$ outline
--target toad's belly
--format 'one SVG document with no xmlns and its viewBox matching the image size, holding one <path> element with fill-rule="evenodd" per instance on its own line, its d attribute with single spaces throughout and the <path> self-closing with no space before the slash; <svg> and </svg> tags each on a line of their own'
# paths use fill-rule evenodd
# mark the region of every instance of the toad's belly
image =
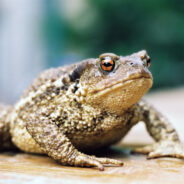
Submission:
<svg viewBox="0 0 184 184">
<path fill-rule="evenodd" d="M 127 133 L 130 129 L 132 127 L 122 127 L 120 128 L 115 128 L 107 132 L 101 134 L 80 136 L 78 135 L 71 137 L 70 139 L 75 147 L 80 150 L 85 151 L 92 151 L 97 149 L 100 148 L 112 145 L 112 144 L 116 143 L 122 139 Z"/>
</svg>

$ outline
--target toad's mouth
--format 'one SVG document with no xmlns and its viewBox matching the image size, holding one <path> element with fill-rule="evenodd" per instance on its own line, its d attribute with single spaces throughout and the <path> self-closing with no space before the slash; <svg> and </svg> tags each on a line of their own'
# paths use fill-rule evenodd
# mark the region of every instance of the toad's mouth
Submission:
<svg viewBox="0 0 184 184">
<path fill-rule="evenodd" d="M 122 88 L 133 82 L 140 80 L 144 80 L 148 82 L 148 87 L 150 88 L 152 85 L 152 80 L 153 80 L 151 75 L 145 74 L 147 75 L 134 75 L 130 76 L 127 78 L 123 80 L 119 80 L 115 83 L 108 86 L 104 86 L 104 88 L 97 89 L 94 91 L 93 92 L 94 95 L 98 95 L 103 94 L 110 92 L 119 88 Z"/>
</svg>

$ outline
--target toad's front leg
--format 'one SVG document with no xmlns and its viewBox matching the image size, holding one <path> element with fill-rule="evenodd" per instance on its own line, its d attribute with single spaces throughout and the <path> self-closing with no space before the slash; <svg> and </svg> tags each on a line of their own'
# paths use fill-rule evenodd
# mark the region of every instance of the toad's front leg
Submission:
<svg viewBox="0 0 184 184">
<path fill-rule="evenodd" d="M 140 121 L 144 121 L 146 125 L 146 127 L 149 133 L 153 138 L 156 142 L 155 144 L 146 146 L 141 148 L 137 148 L 132 151 L 141 153 L 148 154 L 148 158 L 153 158 L 164 157 L 168 156 L 169 157 L 184 158 L 184 148 L 180 141 L 178 136 L 175 130 L 167 120 L 158 112 L 151 106 L 146 103 L 146 102 L 142 101 L 137 104 L 135 112 L 138 114 L 138 120 Z"/>
<path fill-rule="evenodd" d="M 38 143 L 43 151 L 55 160 L 59 162 L 64 165 L 69 165 L 83 167 L 98 167 L 100 171 L 101 170 L 104 170 L 103 164 L 108 164 L 120 166 L 124 164 L 120 161 L 115 160 L 106 158 L 99 158 L 92 156 L 87 155 L 78 151 L 72 144 L 68 138 L 61 132 L 54 122 L 53 122 L 49 119 L 38 114 L 34 114 L 29 116 L 31 117 L 29 120 L 26 125 L 26 127 L 28 131 L 36 142 Z"/>
</svg>

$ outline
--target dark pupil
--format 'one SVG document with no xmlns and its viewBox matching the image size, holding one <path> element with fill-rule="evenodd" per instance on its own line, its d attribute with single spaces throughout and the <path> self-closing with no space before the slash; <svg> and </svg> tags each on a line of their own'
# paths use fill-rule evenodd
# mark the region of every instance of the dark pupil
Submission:
<svg viewBox="0 0 184 184">
<path fill-rule="evenodd" d="M 111 62 L 106 61 L 102 64 L 106 67 L 109 67 L 114 65 L 110 63 Z"/>
<path fill-rule="evenodd" d="M 147 58 L 147 63 L 150 63 L 151 61 L 151 59 L 149 58 Z"/>
</svg>

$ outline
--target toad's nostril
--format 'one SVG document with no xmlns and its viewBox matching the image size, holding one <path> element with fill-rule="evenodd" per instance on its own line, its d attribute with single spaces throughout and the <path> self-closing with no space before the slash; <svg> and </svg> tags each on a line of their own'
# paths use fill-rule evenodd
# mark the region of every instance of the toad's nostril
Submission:
<svg viewBox="0 0 184 184">
<path fill-rule="evenodd" d="M 129 63 L 129 66 L 133 67 L 137 67 L 141 65 L 142 65 L 142 61 L 138 60 L 134 60 L 136 61 L 129 61 L 128 65 Z"/>
<path fill-rule="evenodd" d="M 135 62 L 130 62 L 129 65 L 133 67 L 137 66 L 137 63 Z"/>
</svg>

